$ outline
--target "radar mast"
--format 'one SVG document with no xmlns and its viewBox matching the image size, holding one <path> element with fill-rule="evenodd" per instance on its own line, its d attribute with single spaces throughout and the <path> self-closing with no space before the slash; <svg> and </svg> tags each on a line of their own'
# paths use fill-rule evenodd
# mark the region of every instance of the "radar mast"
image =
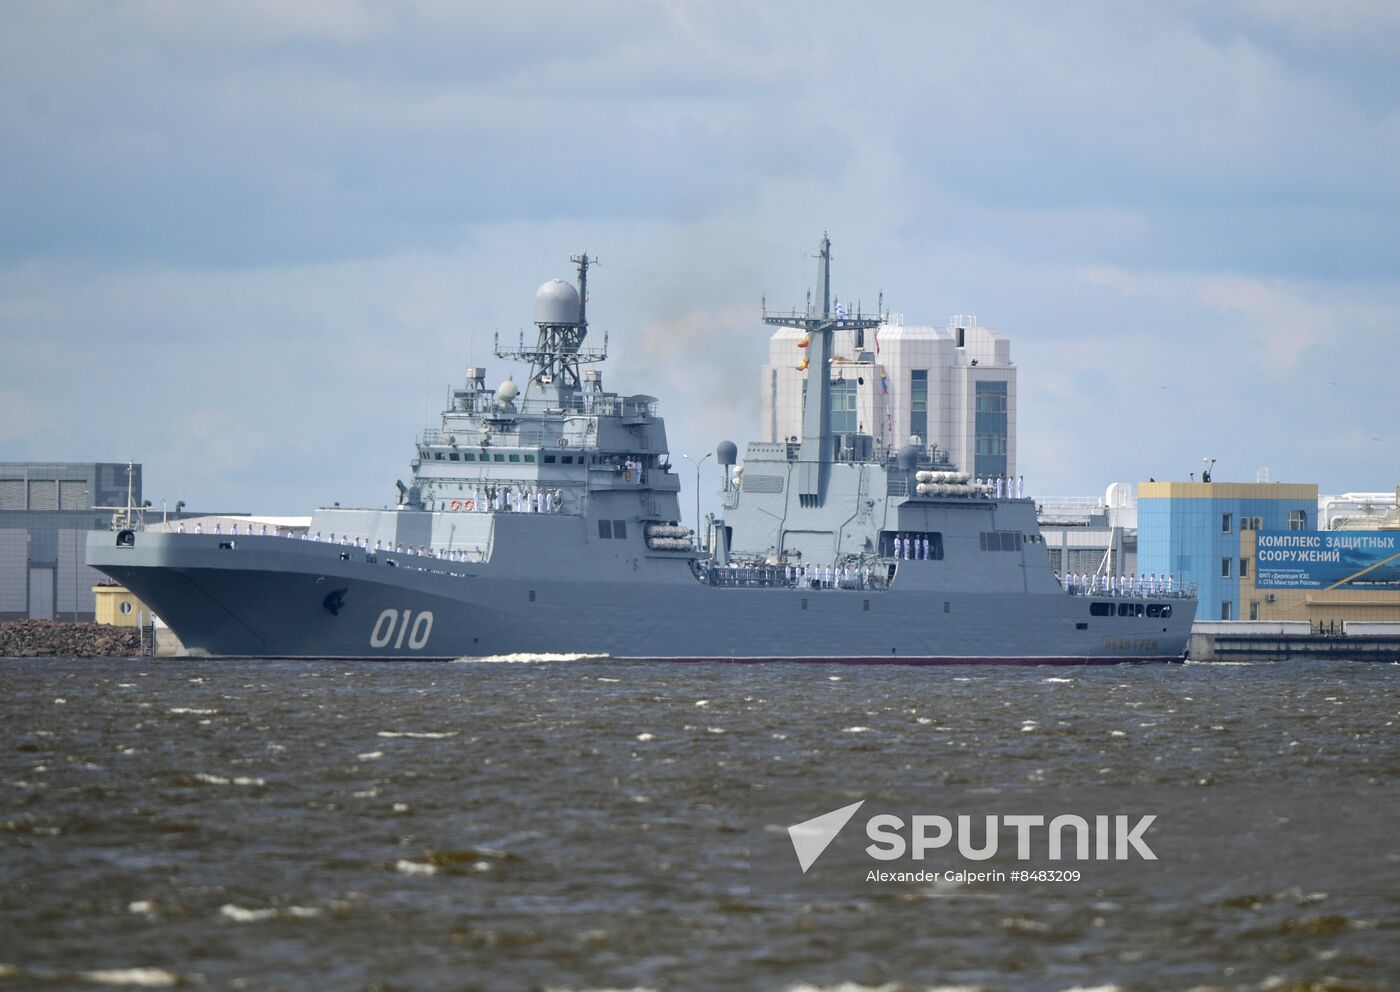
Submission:
<svg viewBox="0 0 1400 992">
<path fill-rule="evenodd" d="M 607 356 L 607 339 L 605 335 L 602 349 L 584 349 L 583 344 L 588 332 L 586 313 L 588 267 L 598 261 L 585 253 L 569 258 L 577 265 L 578 277 L 577 289 L 560 279 L 551 280 L 540 287 L 535 296 L 535 323 L 538 329 L 538 339 L 533 347 L 526 347 L 522 334 L 516 349 L 502 351 L 497 336 L 494 352 L 496 357 L 528 363 L 531 371 L 526 388 L 526 399 L 536 387 L 541 398 L 558 400 L 560 406 L 565 406 L 570 395 L 582 385 L 580 365 L 604 361 Z"/>
<path fill-rule="evenodd" d="M 830 431 L 831 375 L 829 366 L 833 353 L 833 332 L 840 330 L 854 330 L 859 335 L 881 324 L 880 318 L 864 318 L 858 313 L 849 317 L 838 303 L 835 315 L 831 311 L 830 270 L 830 242 L 825 232 L 819 247 L 817 289 L 820 312 L 816 311 L 810 301 L 804 313 L 799 315 L 795 309 L 787 314 L 770 313 L 765 307 L 762 320 L 768 325 L 802 329 L 808 336 L 807 355 L 808 385 L 803 413 L 803 431 L 798 456 L 798 489 L 801 506 L 818 507 L 823 503 L 830 463 L 834 460 L 836 440 Z"/>
</svg>

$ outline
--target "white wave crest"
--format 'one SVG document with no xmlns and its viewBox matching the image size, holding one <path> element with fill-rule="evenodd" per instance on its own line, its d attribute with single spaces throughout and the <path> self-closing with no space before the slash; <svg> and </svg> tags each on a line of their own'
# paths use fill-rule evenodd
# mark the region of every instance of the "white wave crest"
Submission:
<svg viewBox="0 0 1400 992">
<path fill-rule="evenodd" d="M 401 859 L 396 864 L 396 871 L 402 874 L 413 876 L 427 876 L 434 875 L 438 872 L 438 868 L 432 864 Z"/>
<path fill-rule="evenodd" d="M 318 917 L 322 912 L 321 908 L 294 906 L 278 908 L 248 909 L 232 904 L 224 904 L 219 911 L 222 916 L 236 922 L 258 922 L 276 918 L 304 919 Z"/>
<path fill-rule="evenodd" d="M 238 776 L 231 779 L 226 777 L 205 773 L 196 773 L 193 777 L 196 781 L 207 784 L 220 785 L 255 786 L 263 786 L 267 783 L 263 778 L 257 777 Z"/>
<path fill-rule="evenodd" d="M 131 986 L 154 988 L 166 988 L 175 986 L 180 982 L 179 975 L 159 968 L 129 968 L 127 969 L 106 969 L 80 972 L 81 977 L 91 982 L 108 985 Z"/>
<path fill-rule="evenodd" d="M 595 660 L 604 660 L 611 657 L 607 654 L 573 653 L 514 653 L 508 654 L 472 657 L 466 656 L 455 659 L 456 663 L 518 663 L 561 662 Z"/>
<path fill-rule="evenodd" d="M 383 738 L 437 739 L 443 739 L 457 736 L 458 731 L 444 732 L 410 732 L 378 731 L 377 736 Z"/>
</svg>

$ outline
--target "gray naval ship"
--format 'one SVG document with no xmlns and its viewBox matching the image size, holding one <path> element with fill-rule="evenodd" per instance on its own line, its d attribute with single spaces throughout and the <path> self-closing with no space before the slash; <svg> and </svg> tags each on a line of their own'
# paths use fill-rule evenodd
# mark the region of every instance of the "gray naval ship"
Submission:
<svg viewBox="0 0 1400 992">
<path fill-rule="evenodd" d="M 89 538 L 88 562 L 132 590 L 169 625 L 191 653 L 223 656 L 441 658 L 567 653 L 645 659 L 943 664 L 1075 664 L 1180 660 L 1197 605 L 1191 591 L 1102 592 L 1064 585 L 1052 571 L 1032 500 L 999 496 L 921 442 L 890 451 L 866 434 L 832 433 L 828 367 L 838 330 L 862 337 L 881 320 L 831 310 L 829 240 L 822 238 L 815 300 L 802 311 L 764 315 L 765 323 L 804 330 L 812 368 L 800 439 L 748 445 L 741 466 L 733 443 L 720 443 L 722 518 L 710 518 L 704 536 L 683 527 L 665 430 L 655 397 L 607 392 L 595 365 L 607 352 L 587 346 L 588 256 L 576 256 L 578 285 L 552 279 L 535 294 L 536 342 L 496 356 L 529 363 L 524 391 L 511 379 L 490 390 L 483 369 L 471 368 L 440 419 L 417 443 L 410 484 L 398 483 L 398 505 L 387 509 L 320 508 L 305 526 L 182 532 L 143 527 L 138 521 Z"/>
</svg>

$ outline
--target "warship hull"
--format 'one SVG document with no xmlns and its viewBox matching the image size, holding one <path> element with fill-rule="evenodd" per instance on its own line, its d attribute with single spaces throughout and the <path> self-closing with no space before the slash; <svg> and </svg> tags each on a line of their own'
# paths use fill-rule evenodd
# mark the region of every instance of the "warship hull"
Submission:
<svg viewBox="0 0 1400 992">
<path fill-rule="evenodd" d="M 632 564 L 649 576 L 641 582 L 625 558 L 613 561 L 590 579 L 552 578 L 545 562 L 533 577 L 498 568 L 286 538 L 138 532 L 120 547 L 109 533 L 91 535 L 88 562 L 128 587 L 171 627 L 190 653 L 214 656 L 429 659 L 560 653 L 681 661 L 769 661 L 904 664 L 1091 664 L 1180 661 L 1184 656 L 1194 609 L 1167 611 L 1170 616 L 1091 616 L 1091 603 L 1154 603 L 1159 614 L 1170 599 L 1072 596 L 1060 591 L 1044 593 L 940 590 L 927 587 L 947 563 L 907 561 L 888 590 L 708 585 L 695 575 L 687 558 L 646 558 Z"/>
<path fill-rule="evenodd" d="M 1032 501 L 955 468 L 938 446 L 912 436 L 897 448 L 892 421 L 882 439 L 858 429 L 845 392 L 842 430 L 833 429 L 833 379 L 843 382 L 850 360 L 874 370 L 874 358 L 859 342 L 868 330 L 873 344 L 885 319 L 831 309 L 829 239 L 819 246 L 817 299 L 803 313 L 764 314 L 764 323 L 799 331 L 808 378 L 801 439 L 750 443 L 742 466 L 732 441 L 716 447 L 722 517 L 708 517 L 705 539 L 680 523 L 679 482 L 655 396 L 607 392 L 594 365 L 607 355 L 587 344 L 588 255 L 578 255 L 578 288 L 555 278 L 535 292 L 536 344 L 494 353 L 531 366 L 523 391 L 511 378 L 488 390 L 485 368 L 472 366 L 438 421 L 415 441 L 410 485 L 397 480 L 398 502 L 392 509 L 321 507 L 304 523 L 252 535 L 252 519 L 211 519 L 190 534 L 150 528 L 129 508 L 116 532 L 89 536 L 88 562 L 133 590 L 194 652 L 222 656 L 442 658 L 575 654 L 641 659 L 940 664 L 1092 664 L 1183 659 L 1196 606 L 1194 596 L 1073 595 L 1098 583 L 1054 574 Z M 851 337 L 852 355 L 835 353 L 836 335 Z M 1151 586 L 1125 577 L 1119 588 Z"/>
</svg>

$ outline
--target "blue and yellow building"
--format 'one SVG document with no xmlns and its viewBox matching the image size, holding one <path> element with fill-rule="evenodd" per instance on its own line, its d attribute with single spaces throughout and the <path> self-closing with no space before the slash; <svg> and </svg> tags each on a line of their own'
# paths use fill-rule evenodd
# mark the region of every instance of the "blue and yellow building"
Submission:
<svg viewBox="0 0 1400 992">
<path fill-rule="evenodd" d="M 1261 620 L 1259 596 L 1253 595 L 1253 541 L 1241 542 L 1241 534 L 1262 531 L 1311 531 L 1317 526 L 1318 486 L 1314 484 L 1206 482 L 1147 482 L 1138 484 L 1138 573 L 1172 576 L 1181 586 L 1195 586 L 1198 594 L 1197 620 Z"/>
</svg>

